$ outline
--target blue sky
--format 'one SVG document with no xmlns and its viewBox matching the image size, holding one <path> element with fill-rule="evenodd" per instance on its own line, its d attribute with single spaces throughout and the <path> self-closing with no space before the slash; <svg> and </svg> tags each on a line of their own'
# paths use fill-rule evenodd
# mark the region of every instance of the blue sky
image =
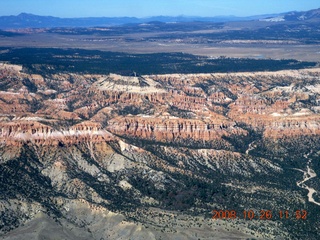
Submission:
<svg viewBox="0 0 320 240">
<path fill-rule="evenodd" d="M 196 16 L 210 16 L 229 15 L 244 16 L 257 15 L 265 13 L 278 13 L 296 10 L 301 11 L 320 8 L 320 0 L 1 0 L 0 16 L 16 15 L 22 12 L 31 13 L 39 15 L 63 17 L 75 17 L 104 16 L 108 17 L 123 16 L 145 17 L 162 15 L 171 16 L 185 15 Z"/>
</svg>

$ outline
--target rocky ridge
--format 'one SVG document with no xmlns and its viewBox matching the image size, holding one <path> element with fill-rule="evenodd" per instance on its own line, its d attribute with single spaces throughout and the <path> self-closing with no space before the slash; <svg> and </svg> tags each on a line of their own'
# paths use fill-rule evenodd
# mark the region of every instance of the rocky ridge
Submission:
<svg viewBox="0 0 320 240">
<path fill-rule="evenodd" d="M 320 221 L 311 215 L 312 225 L 303 225 L 293 221 L 282 222 L 277 220 L 265 222 L 265 230 L 259 221 L 222 221 L 212 222 L 210 212 L 214 209 L 235 209 L 240 212 L 244 209 L 293 209 L 297 207 L 307 208 L 311 213 L 316 211 L 295 183 L 300 176 L 292 174 L 293 168 L 303 168 L 305 154 L 314 159 L 318 158 L 320 147 L 319 135 L 320 131 L 320 69 L 291 70 L 274 72 L 150 75 L 146 76 L 92 75 L 82 75 L 63 73 L 43 75 L 28 74 L 19 66 L 1 64 L 0 70 L 0 190 L 4 193 L 0 199 L 0 232 L 6 237 L 15 228 L 24 224 L 38 228 L 37 219 L 56 220 L 61 231 L 76 239 L 74 227 L 82 229 L 84 235 L 94 239 L 106 238 L 113 239 L 132 237 L 150 239 L 177 238 L 187 234 L 190 239 L 211 239 L 213 233 L 220 231 L 220 236 L 236 236 L 264 238 L 283 236 L 298 240 L 302 231 L 309 232 L 308 239 L 315 239 Z M 111 226 L 103 227 L 109 220 L 118 231 L 113 231 Z M 226 228 L 221 229 L 220 223 L 226 224 Z M 117 235 L 124 229 L 123 236 Z M 61 224 L 66 228 L 62 231 Z"/>
<path fill-rule="evenodd" d="M 290 71 L 224 74 L 194 74 L 182 75 L 178 74 L 134 77 L 124 77 L 113 74 L 106 76 L 91 75 L 59 74 L 49 76 L 29 75 L 21 72 L 21 67 L 3 65 L 1 71 L 2 76 L 0 97 L 1 119 L 1 138 L 26 141 L 30 139 L 42 139 L 67 138 L 73 135 L 77 137 L 88 135 L 99 136 L 107 136 L 109 131 L 116 134 L 158 141 L 172 142 L 177 139 L 184 139 L 191 138 L 205 141 L 233 135 L 244 137 L 248 135 L 247 128 L 240 128 L 242 123 L 253 129 L 263 129 L 265 137 L 278 137 L 295 134 L 310 135 L 319 134 L 319 122 L 318 113 L 320 108 L 319 103 L 319 69 L 298 70 Z M 60 121 L 68 122 L 66 127 L 52 127 Z"/>
</svg>

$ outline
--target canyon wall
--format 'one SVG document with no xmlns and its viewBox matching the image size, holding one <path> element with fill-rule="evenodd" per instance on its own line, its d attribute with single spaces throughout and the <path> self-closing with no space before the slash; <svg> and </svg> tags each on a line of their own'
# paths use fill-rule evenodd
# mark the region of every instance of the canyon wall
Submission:
<svg viewBox="0 0 320 240">
<path fill-rule="evenodd" d="M 127 77 L 114 74 L 106 75 L 81 75 L 62 73 L 48 76 L 30 75 L 22 72 L 21 68 L 2 65 L 0 69 L 1 84 L 0 89 L 0 140 L 6 144 L 20 144 L 30 141 L 35 144 L 71 144 L 89 139 L 95 141 L 109 141 L 117 136 L 166 143 L 196 141 L 201 142 L 220 141 L 225 142 L 229 138 L 250 139 L 249 131 L 257 131 L 265 138 L 276 139 L 285 137 L 304 136 L 318 136 L 320 132 L 319 112 L 320 108 L 320 69 L 293 70 L 272 72 L 213 74 L 180 74 Z M 235 144 L 230 141 L 225 145 Z"/>
</svg>

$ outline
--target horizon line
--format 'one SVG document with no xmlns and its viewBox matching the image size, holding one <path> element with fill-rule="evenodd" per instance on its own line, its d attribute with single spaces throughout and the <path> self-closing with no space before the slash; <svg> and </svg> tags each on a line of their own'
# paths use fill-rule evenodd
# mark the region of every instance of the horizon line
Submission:
<svg viewBox="0 0 320 240">
<path fill-rule="evenodd" d="M 142 19 L 156 17 L 186 17 L 190 18 L 194 17 L 205 18 L 210 18 L 229 17 L 233 17 L 242 18 L 260 16 L 268 15 L 285 14 L 293 12 L 305 12 L 320 9 L 320 8 L 314 8 L 316 9 L 312 9 L 304 11 L 294 10 L 286 12 L 273 13 L 269 13 L 257 14 L 243 16 L 233 15 L 216 15 L 210 16 L 190 15 L 183 14 L 175 15 L 156 15 L 140 17 L 134 16 L 124 16 L 126 15 L 118 16 L 90 16 L 84 17 L 86 16 L 68 17 L 62 17 L 51 15 L 41 15 L 28 12 L 20 12 L 19 14 L 13 15 L 15 14 L 9 15 L 0 15 L 0 17 L 17 17 L 24 14 L 27 15 L 31 15 L 41 17 L 49 17 L 65 19 L 89 18 L 131 18 Z"/>
</svg>

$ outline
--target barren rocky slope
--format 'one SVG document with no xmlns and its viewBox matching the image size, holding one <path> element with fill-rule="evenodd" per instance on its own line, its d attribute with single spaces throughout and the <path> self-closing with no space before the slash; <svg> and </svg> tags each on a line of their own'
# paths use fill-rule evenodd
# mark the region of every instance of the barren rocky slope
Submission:
<svg viewBox="0 0 320 240">
<path fill-rule="evenodd" d="M 46 229 L 58 238 L 73 239 L 129 239 L 217 239 L 233 237 L 271 239 L 316 239 L 320 226 L 318 215 L 319 206 L 308 201 L 307 193 L 296 185 L 297 181 L 302 180 L 303 174 L 295 169 L 306 169 L 309 160 L 314 171 L 319 175 L 320 129 L 320 69 L 291 70 L 274 72 L 152 75 L 129 77 L 114 75 L 81 75 L 66 73 L 39 75 L 26 74 L 19 66 L 3 64 L 0 68 L 0 227 L 2 239 L 22 239 L 26 232 L 33 238 L 41 239 L 46 233 Z M 297 220 L 292 216 L 285 220 L 275 217 L 270 221 L 258 219 L 234 219 L 211 220 L 213 209 L 235 210 L 240 214 L 245 210 L 252 209 L 258 214 L 261 209 L 268 209 L 276 213 L 280 210 L 287 210 L 293 214 L 298 209 L 308 210 L 308 220 Z M 319 202 L 320 182 L 314 177 L 310 183 L 316 191 L 312 196 Z"/>
</svg>

